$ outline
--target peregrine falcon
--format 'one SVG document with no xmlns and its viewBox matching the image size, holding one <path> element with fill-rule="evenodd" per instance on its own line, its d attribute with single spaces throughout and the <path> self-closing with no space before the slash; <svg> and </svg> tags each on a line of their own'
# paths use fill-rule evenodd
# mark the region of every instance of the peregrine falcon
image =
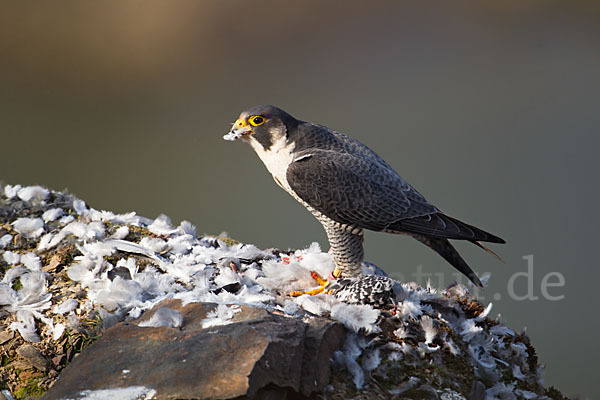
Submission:
<svg viewBox="0 0 600 400">
<path fill-rule="evenodd" d="M 336 267 L 332 278 L 360 276 L 364 253 L 363 246 L 363 229 L 390 233 L 410 235 L 435 251 L 476 285 L 482 287 L 481 281 L 448 240 L 467 240 L 486 250 L 492 252 L 479 242 L 506 243 L 503 239 L 447 215 L 430 203 L 398 174 L 377 154 L 359 141 L 323 126 L 299 120 L 279 108 L 269 105 L 259 105 L 242 112 L 224 139 L 229 140 L 241 139 L 251 145 L 273 177 L 275 182 L 311 212 L 323 226 L 327 235 Z"/>
</svg>

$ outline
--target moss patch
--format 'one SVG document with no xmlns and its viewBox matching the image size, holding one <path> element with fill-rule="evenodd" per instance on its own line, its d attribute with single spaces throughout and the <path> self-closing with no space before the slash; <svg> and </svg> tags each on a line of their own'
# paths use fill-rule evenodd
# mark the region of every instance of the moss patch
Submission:
<svg viewBox="0 0 600 400">
<path fill-rule="evenodd" d="M 40 381 L 43 377 L 33 377 L 28 379 L 24 382 L 24 386 L 23 386 L 14 392 L 15 398 L 21 400 L 19 399 L 24 399 L 30 397 L 39 397 L 45 393 L 46 389 L 40 386 Z"/>
</svg>

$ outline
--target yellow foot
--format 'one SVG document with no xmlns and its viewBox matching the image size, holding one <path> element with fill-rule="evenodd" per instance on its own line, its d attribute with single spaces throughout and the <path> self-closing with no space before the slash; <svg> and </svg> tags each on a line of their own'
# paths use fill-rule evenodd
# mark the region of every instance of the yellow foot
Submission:
<svg viewBox="0 0 600 400">
<path fill-rule="evenodd" d="M 321 293 L 329 286 L 329 282 L 327 282 L 326 285 L 317 287 L 317 288 L 306 291 L 292 291 L 288 294 L 292 297 L 297 297 L 303 295 L 316 295 Z"/>
<path fill-rule="evenodd" d="M 313 271 L 311 271 L 311 277 L 319 283 L 319 285 L 323 286 L 324 287 L 328 285 L 329 284 L 328 280 L 323 278 L 317 273 Z"/>
<path fill-rule="evenodd" d="M 307 294 L 308 295 L 316 295 L 322 293 L 329 285 L 329 281 L 321 277 L 317 272 L 311 271 L 311 277 L 318 282 L 320 286 L 314 289 L 306 291 L 292 291 L 288 294 L 292 297 L 296 297 Z"/>
<path fill-rule="evenodd" d="M 328 286 L 330 285 L 330 281 L 322 277 L 317 273 L 311 270 L 311 277 L 318 282 L 320 286 L 314 289 L 306 291 L 292 291 L 288 294 L 292 297 L 297 297 L 305 294 L 310 295 L 315 295 L 323 293 Z M 332 274 L 335 280 L 341 275 L 341 272 L 337 267 Z"/>
</svg>

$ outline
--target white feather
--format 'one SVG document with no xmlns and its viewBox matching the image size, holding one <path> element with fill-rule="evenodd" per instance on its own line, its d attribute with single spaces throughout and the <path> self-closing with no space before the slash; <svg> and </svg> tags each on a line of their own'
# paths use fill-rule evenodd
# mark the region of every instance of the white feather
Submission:
<svg viewBox="0 0 600 400">
<path fill-rule="evenodd" d="M 452 355 L 456 356 L 460 354 L 461 353 L 460 348 L 456 345 L 452 339 L 448 339 L 445 343 L 448 347 Z"/>
<path fill-rule="evenodd" d="M 520 389 L 516 389 L 515 392 L 518 396 L 526 400 L 539 398 L 539 395 L 533 392 L 525 390 Z"/>
<path fill-rule="evenodd" d="M 78 215 L 82 215 L 82 216 L 86 215 L 90 212 L 89 211 L 84 201 L 79 199 L 75 199 L 72 204 L 73 204 L 73 208 L 74 208 Z"/>
<path fill-rule="evenodd" d="M 519 366 L 520 365 L 514 364 L 512 367 L 513 376 L 517 379 L 520 380 L 525 380 L 526 378 L 526 377 L 522 372 Z"/>
<path fill-rule="evenodd" d="M 117 277 L 112 281 L 105 282 L 104 288 L 98 291 L 96 297 L 96 302 L 102 305 L 108 310 L 113 310 L 130 306 L 137 305 L 142 299 L 143 289 L 138 282 L 131 280 L 125 280 L 120 277 Z"/>
<path fill-rule="evenodd" d="M 324 315 L 326 313 L 332 310 L 331 302 L 327 301 L 329 296 L 318 295 L 316 296 L 303 295 L 294 299 L 295 303 L 305 310 L 315 315 L 320 316 Z"/>
<path fill-rule="evenodd" d="M 154 220 L 147 228 L 151 232 L 158 235 L 164 235 L 168 236 L 173 234 L 177 232 L 178 230 L 172 226 L 170 218 L 163 214 L 162 214 Z"/>
<path fill-rule="evenodd" d="M 20 263 L 20 258 L 22 257 L 18 253 L 10 251 L 5 251 L 3 254 L 3 258 L 6 263 L 10 265 L 16 265 Z"/>
<path fill-rule="evenodd" d="M 2 282 L 0 284 L 0 306 L 5 306 L 15 304 L 18 300 L 17 293 L 11 288 L 9 284 Z"/>
<path fill-rule="evenodd" d="M 35 253 L 29 252 L 22 255 L 21 256 L 21 263 L 27 268 L 32 271 L 39 271 L 41 268 L 41 260 Z"/>
<path fill-rule="evenodd" d="M 493 303 L 489 303 L 486 307 L 482 312 L 482 313 L 477 316 L 476 319 L 477 321 L 481 321 L 485 319 L 489 314 L 493 306 Z"/>
<path fill-rule="evenodd" d="M 18 192 L 22 187 L 21 185 L 6 185 L 4 188 L 4 192 L 5 196 L 9 199 L 11 199 L 16 196 Z"/>
<path fill-rule="evenodd" d="M 380 348 L 376 348 L 369 351 L 364 351 L 361 358 L 362 365 L 363 369 L 367 372 L 373 371 L 375 369 L 380 365 L 382 360 L 380 354 Z"/>
<path fill-rule="evenodd" d="M 465 319 L 461 325 L 461 331 L 459 332 L 462 337 L 464 341 L 469 342 L 472 338 L 481 333 L 483 329 L 475 324 L 475 320 L 471 319 Z"/>
<path fill-rule="evenodd" d="M 112 239 L 118 239 L 116 240 L 124 239 L 126 238 L 130 231 L 128 227 L 126 226 L 122 226 L 118 228 L 117 228 L 114 233 L 109 237 Z"/>
<path fill-rule="evenodd" d="M 12 223 L 15 230 L 26 238 L 34 238 L 40 236 L 44 231 L 44 221 L 40 218 L 19 218 Z"/>
<path fill-rule="evenodd" d="M 489 332 L 492 334 L 499 336 L 514 336 L 515 332 L 509 328 L 503 325 L 497 325 L 490 328 Z"/>
<path fill-rule="evenodd" d="M 170 248 L 170 252 L 177 254 L 186 254 L 192 250 L 194 242 L 194 236 L 187 234 L 183 234 L 181 235 L 175 236 L 169 239 L 167 243 Z"/>
<path fill-rule="evenodd" d="M 62 217 L 59 221 L 60 224 L 64 226 L 75 220 L 75 217 L 71 215 L 67 215 L 67 216 Z"/>
<path fill-rule="evenodd" d="M 151 252 L 160 253 L 158 254 L 165 252 L 168 248 L 167 242 L 159 238 L 145 237 L 140 240 L 139 246 L 151 251 L 145 253 L 148 255 L 153 253 Z"/>
<path fill-rule="evenodd" d="M 194 239 L 197 237 L 196 228 L 197 227 L 190 222 L 185 220 L 180 223 L 179 227 L 179 231 L 183 234 L 191 235 Z"/>
<path fill-rule="evenodd" d="M 423 316 L 421 319 L 420 323 L 423 330 L 425 334 L 425 344 L 431 344 L 433 340 L 437 334 L 437 331 L 434 326 L 432 318 L 428 316 Z"/>
<path fill-rule="evenodd" d="M 234 314 L 243 311 L 237 306 L 228 306 L 223 304 L 219 304 L 216 309 L 208 313 L 205 319 L 202 320 L 201 323 L 203 329 L 215 326 L 231 324 Z"/>
<path fill-rule="evenodd" d="M 37 333 L 34 321 L 34 317 L 32 312 L 28 310 L 18 310 L 16 314 L 17 321 L 10 324 L 9 329 L 18 331 L 24 340 L 28 342 L 39 342 L 41 339 Z"/>
<path fill-rule="evenodd" d="M 58 323 L 54 328 L 52 333 L 53 339 L 55 341 L 61 338 L 66 328 L 64 324 L 60 323 Z"/>
<path fill-rule="evenodd" d="M 227 268 L 222 268 L 220 271 L 219 275 L 215 278 L 215 284 L 219 287 L 223 287 L 225 286 L 233 283 L 240 282 L 240 279 L 237 273 L 233 272 L 231 269 Z"/>
<path fill-rule="evenodd" d="M 361 329 L 368 333 L 378 332 L 379 328 L 377 327 L 376 322 L 380 314 L 379 310 L 375 309 L 368 305 L 360 305 L 341 303 L 337 303 L 331 309 L 331 318 L 340 322 L 349 329 L 356 332 L 360 331 Z"/>
<path fill-rule="evenodd" d="M 131 386 L 129 387 L 94 390 L 85 390 L 80 392 L 75 396 L 79 400 L 103 400 L 107 399 L 116 400 L 133 400 L 142 399 L 149 400 L 153 398 L 158 392 L 154 389 L 141 386 Z"/>
<path fill-rule="evenodd" d="M 310 274 L 310 270 L 301 264 L 296 262 L 286 264 L 273 260 L 267 260 L 262 266 L 264 277 L 257 278 L 257 282 L 268 289 L 278 289 L 284 291 L 301 290 L 313 287 L 317 284 Z"/>
<path fill-rule="evenodd" d="M 55 305 L 52 309 L 52 312 L 56 314 L 60 314 L 62 315 L 70 312 L 75 310 L 78 306 L 79 304 L 77 300 L 75 299 L 67 299 L 67 300 L 60 304 Z"/>
<path fill-rule="evenodd" d="M 92 222 L 88 224 L 80 223 L 82 222 L 72 222 L 63 228 L 62 232 L 68 234 L 72 234 L 77 237 L 81 239 L 88 240 L 100 238 L 104 237 L 105 230 L 104 225 L 100 222 Z"/>
<path fill-rule="evenodd" d="M 399 305 L 398 309 L 398 313 L 400 317 L 405 318 L 411 318 L 415 319 L 419 316 L 423 314 L 422 306 L 418 300 L 414 301 L 414 297 L 411 299 L 406 299 Z"/>
<path fill-rule="evenodd" d="M 513 384 L 509 384 L 502 382 L 497 382 L 493 387 L 486 390 L 486 400 L 512 400 L 517 398 L 514 393 L 515 385 Z"/>
<path fill-rule="evenodd" d="M 40 186 L 30 186 L 22 188 L 18 191 L 17 196 L 21 199 L 25 201 L 31 201 L 33 200 L 38 201 L 42 201 L 46 199 L 49 194 L 49 190 Z"/>
<path fill-rule="evenodd" d="M 11 286 L 14 280 L 24 274 L 30 271 L 23 267 L 14 267 L 6 271 L 4 278 L 3 277 L 2 282 L 10 286 Z"/>
<path fill-rule="evenodd" d="M 284 305 L 282 309 L 286 314 L 290 315 L 294 315 L 298 312 L 299 308 L 297 304 L 293 301 L 287 300 L 285 300 Z"/>
<path fill-rule="evenodd" d="M 163 327 L 177 328 L 181 326 L 183 321 L 183 315 L 179 311 L 164 307 L 160 307 L 162 308 L 157 309 L 150 319 L 138 323 L 138 326 L 143 327 Z"/>
<path fill-rule="evenodd" d="M 38 248 L 41 251 L 53 248 L 59 243 L 66 237 L 66 233 L 62 231 L 56 234 L 52 233 L 45 234 L 41 239 Z"/>
<path fill-rule="evenodd" d="M 402 326 L 399 327 L 399 328 L 394 331 L 394 335 L 399 339 L 404 339 L 408 337 L 408 331 Z"/>
<path fill-rule="evenodd" d="M 361 356 L 363 347 L 359 343 L 356 334 L 347 335 L 342 349 L 335 352 L 333 357 L 335 362 L 342 367 L 345 367 L 349 372 L 357 389 L 361 389 L 364 384 L 365 378 L 363 370 L 356 360 Z"/>
<path fill-rule="evenodd" d="M 1 237 L 0 238 L 0 249 L 6 248 L 5 247 L 9 244 L 10 244 L 13 239 L 13 236 L 10 234 L 6 234 Z"/>
<path fill-rule="evenodd" d="M 47 210 L 42 214 L 42 218 L 46 223 L 54 221 L 63 215 L 64 211 L 60 208 L 53 208 L 48 210 Z"/>
</svg>

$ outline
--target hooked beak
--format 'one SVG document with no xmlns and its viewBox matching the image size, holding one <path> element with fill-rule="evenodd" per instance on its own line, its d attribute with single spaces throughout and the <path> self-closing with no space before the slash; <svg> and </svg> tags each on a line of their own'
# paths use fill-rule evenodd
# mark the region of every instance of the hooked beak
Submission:
<svg viewBox="0 0 600 400">
<path fill-rule="evenodd" d="M 229 133 L 223 136 L 224 140 L 234 141 L 241 138 L 246 135 L 252 134 L 254 132 L 251 128 L 243 118 L 239 118 L 233 125 Z"/>
</svg>

